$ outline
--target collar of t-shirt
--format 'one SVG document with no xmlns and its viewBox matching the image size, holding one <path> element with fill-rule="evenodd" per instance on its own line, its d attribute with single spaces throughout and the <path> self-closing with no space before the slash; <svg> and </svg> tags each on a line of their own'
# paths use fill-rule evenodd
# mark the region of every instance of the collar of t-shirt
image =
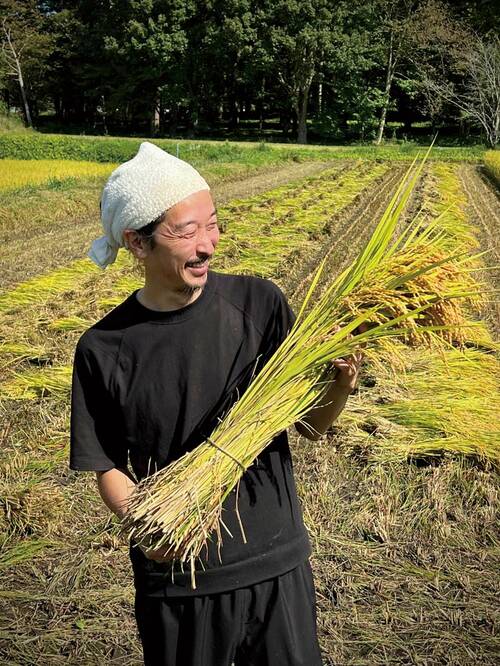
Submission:
<svg viewBox="0 0 500 666">
<path fill-rule="evenodd" d="M 214 272 L 208 271 L 207 281 L 201 293 L 196 300 L 183 307 L 174 310 L 160 311 L 151 309 L 141 304 L 137 298 L 138 290 L 134 291 L 130 296 L 128 300 L 130 305 L 135 311 L 136 318 L 141 321 L 152 321 L 157 323 L 168 324 L 178 323 L 186 320 L 196 315 L 207 306 L 214 294 L 217 277 Z"/>
</svg>

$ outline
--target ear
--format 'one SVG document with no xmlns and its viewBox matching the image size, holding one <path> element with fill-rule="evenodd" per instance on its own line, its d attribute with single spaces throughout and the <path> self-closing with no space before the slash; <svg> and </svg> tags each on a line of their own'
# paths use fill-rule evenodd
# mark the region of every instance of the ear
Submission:
<svg viewBox="0 0 500 666">
<path fill-rule="evenodd" d="M 124 245 L 124 247 L 130 251 L 137 259 L 142 260 L 147 256 L 149 248 L 147 246 L 145 239 L 140 236 L 134 229 L 125 229 L 122 236 Z"/>
</svg>

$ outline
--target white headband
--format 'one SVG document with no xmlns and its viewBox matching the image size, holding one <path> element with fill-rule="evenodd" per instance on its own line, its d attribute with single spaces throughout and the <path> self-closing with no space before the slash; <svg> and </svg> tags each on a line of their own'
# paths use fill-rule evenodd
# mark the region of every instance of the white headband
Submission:
<svg viewBox="0 0 500 666">
<path fill-rule="evenodd" d="M 105 235 L 93 242 L 88 255 L 97 265 L 103 268 L 115 261 L 119 247 L 123 247 L 123 231 L 128 228 L 137 230 L 155 220 L 164 212 L 190 195 L 200 191 L 210 189 L 203 177 L 189 164 L 177 158 L 148 142 L 142 142 L 136 156 L 118 167 L 110 176 L 103 190 L 101 201 L 101 220 Z"/>
</svg>

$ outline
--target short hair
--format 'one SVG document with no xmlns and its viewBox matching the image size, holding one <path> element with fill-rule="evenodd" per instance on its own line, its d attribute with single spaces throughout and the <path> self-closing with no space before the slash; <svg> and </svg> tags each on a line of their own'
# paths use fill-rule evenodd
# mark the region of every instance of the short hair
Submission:
<svg viewBox="0 0 500 666">
<path fill-rule="evenodd" d="M 148 241 L 150 249 L 154 249 L 156 242 L 154 237 L 154 233 L 157 227 L 165 220 L 167 211 L 165 211 L 156 218 L 151 222 L 144 226 L 136 230 L 139 235 L 144 239 Z"/>
</svg>

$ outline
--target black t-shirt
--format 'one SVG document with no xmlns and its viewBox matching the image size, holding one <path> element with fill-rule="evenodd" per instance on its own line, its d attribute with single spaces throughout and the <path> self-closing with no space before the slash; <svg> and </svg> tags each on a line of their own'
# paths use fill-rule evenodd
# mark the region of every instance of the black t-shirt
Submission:
<svg viewBox="0 0 500 666">
<path fill-rule="evenodd" d="M 165 312 L 153 311 L 141 305 L 134 292 L 120 305 L 82 335 L 76 349 L 73 375 L 70 465 L 71 469 L 102 471 L 130 464 L 137 478 L 141 479 L 168 464 L 209 437 L 217 422 L 249 384 L 250 380 L 284 339 L 292 325 L 294 316 L 283 294 L 272 282 L 254 277 L 225 275 L 209 271 L 206 287 L 194 302 L 177 310 Z M 270 443 L 243 475 L 238 489 L 238 508 L 247 540 L 244 544 L 235 507 L 236 491 L 229 494 L 223 505 L 222 518 L 232 537 L 221 527 L 222 543 L 220 558 L 216 535 L 201 552 L 202 566 L 196 562 L 196 590 L 191 589 L 189 565 L 182 571 L 179 562 L 162 564 L 147 559 L 138 547 L 130 547 L 136 586 L 147 594 L 177 596 L 214 593 L 247 586 L 289 571 L 306 559 L 311 551 L 297 496 L 287 435 L 284 431 Z"/>
</svg>

